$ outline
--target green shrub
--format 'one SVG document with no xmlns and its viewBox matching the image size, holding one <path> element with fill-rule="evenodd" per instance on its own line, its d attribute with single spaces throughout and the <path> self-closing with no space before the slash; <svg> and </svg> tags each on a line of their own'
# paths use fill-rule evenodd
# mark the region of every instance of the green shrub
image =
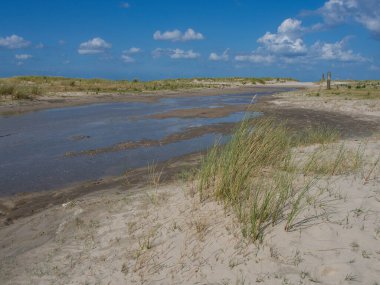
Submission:
<svg viewBox="0 0 380 285">
<path fill-rule="evenodd" d="M 15 90 L 15 86 L 13 85 L 1 85 L 0 88 L 0 95 L 4 95 L 4 96 L 8 95 L 12 95 L 13 94 Z"/>
<path fill-rule="evenodd" d="M 29 90 L 25 89 L 17 89 L 13 94 L 13 99 L 20 100 L 28 100 L 32 99 L 31 92 Z"/>
</svg>

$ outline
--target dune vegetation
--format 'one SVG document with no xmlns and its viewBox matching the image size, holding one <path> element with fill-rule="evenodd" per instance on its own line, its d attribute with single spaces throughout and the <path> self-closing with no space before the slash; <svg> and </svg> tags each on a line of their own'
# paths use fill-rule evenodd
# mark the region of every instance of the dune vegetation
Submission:
<svg viewBox="0 0 380 285">
<path fill-rule="evenodd" d="M 380 99 L 380 80 L 366 80 L 364 81 L 350 81 L 342 82 L 338 84 L 334 84 L 334 86 L 329 90 L 320 88 L 319 90 L 315 90 L 311 91 L 306 94 L 308 96 L 315 97 L 338 98 L 346 100 L 363 99 Z"/>
<path fill-rule="evenodd" d="M 238 77 L 230 78 L 202 78 L 180 79 L 172 79 L 149 81 L 141 81 L 137 79 L 129 80 L 86 79 L 76 78 L 55 77 L 41 76 L 19 76 L 11 78 L 0 78 L 0 96 L 10 96 L 14 99 L 31 99 L 40 95 L 49 95 L 49 93 L 66 92 L 106 93 L 136 93 L 143 92 L 179 90 L 199 88 L 210 88 L 230 86 L 235 86 L 263 84 L 267 82 L 276 82 L 297 81 L 290 78 L 242 78 Z"/>
<path fill-rule="evenodd" d="M 299 215 L 306 206 L 311 197 L 317 198 L 319 194 L 315 193 L 315 186 L 323 178 L 352 173 L 356 173 L 363 165 L 364 145 L 353 150 L 343 144 L 334 144 L 339 138 L 338 130 L 322 127 L 307 129 L 296 134 L 292 133 L 283 123 L 279 123 L 272 119 L 250 120 L 246 118 L 239 126 L 228 143 L 223 146 L 216 144 L 208 153 L 202 163 L 197 177 L 198 181 L 198 190 L 202 200 L 213 199 L 220 201 L 228 208 L 233 209 L 242 226 L 243 235 L 254 241 L 262 241 L 267 228 L 285 221 L 285 231 L 293 230 L 309 218 L 299 220 Z M 307 154 L 303 154 L 293 149 L 310 145 L 318 146 Z"/>
</svg>

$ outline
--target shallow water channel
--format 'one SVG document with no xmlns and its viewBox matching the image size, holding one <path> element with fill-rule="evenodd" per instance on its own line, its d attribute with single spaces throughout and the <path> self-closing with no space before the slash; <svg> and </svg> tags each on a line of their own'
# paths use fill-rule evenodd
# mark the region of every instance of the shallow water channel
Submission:
<svg viewBox="0 0 380 285">
<path fill-rule="evenodd" d="M 176 118 L 154 119 L 146 118 L 150 115 L 179 109 L 200 108 L 217 108 L 223 105 L 235 104 L 249 104 L 254 94 L 248 94 L 169 98 L 165 98 L 153 103 L 122 102 L 118 103 L 93 104 L 82 106 L 51 109 L 11 116 L 0 117 L 0 195 L 8 195 L 20 192 L 41 191 L 60 188 L 79 182 L 98 179 L 107 176 L 119 175 L 129 169 L 145 166 L 149 163 L 163 161 L 186 154 L 203 150 L 211 146 L 219 134 L 210 133 L 184 140 L 176 141 L 167 144 L 155 146 L 141 146 L 129 149 L 101 153 L 94 155 L 64 156 L 69 152 L 80 152 L 102 148 L 106 148 L 124 142 L 136 142 L 146 140 L 160 140 L 169 135 L 191 128 L 215 124 L 237 122 L 243 118 L 244 112 L 236 112 L 220 118 Z M 257 93 L 258 96 L 272 94 L 273 91 L 266 89 Z"/>
</svg>

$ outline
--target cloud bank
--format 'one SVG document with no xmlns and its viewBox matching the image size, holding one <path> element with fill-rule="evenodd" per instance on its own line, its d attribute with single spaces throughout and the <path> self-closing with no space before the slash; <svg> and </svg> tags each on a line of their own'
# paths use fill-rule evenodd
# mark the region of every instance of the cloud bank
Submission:
<svg viewBox="0 0 380 285">
<path fill-rule="evenodd" d="M 279 26 L 276 33 L 267 32 L 257 40 L 260 46 L 249 54 L 242 54 L 235 56 L 235 61 L 270 64 L 276 62 L 289 64 L 290 63 L 301 63 L 310 64 L 320 60 L 342 62 L 364 62 L 369 60 L 359 54 L 347 48 L 349 36 L 339 41 L 331 43 L 318 41 L 310 45 L 306 44 L 303 37 L 314 29 L 310 28 L 302 27 L 302 21 L 291 18 L 287 18 Z"/>
<path fill-rule="evenodd" d="M 380 0 L 329 0 L 319 9 L 316 12 L 323 17 L 324 22 L 320 25 L 321 27 L 326 26 L 336 25 L 352 21 L 358 23 L 371 32 L 376 38 L 380 39 Z"/>
</svg>

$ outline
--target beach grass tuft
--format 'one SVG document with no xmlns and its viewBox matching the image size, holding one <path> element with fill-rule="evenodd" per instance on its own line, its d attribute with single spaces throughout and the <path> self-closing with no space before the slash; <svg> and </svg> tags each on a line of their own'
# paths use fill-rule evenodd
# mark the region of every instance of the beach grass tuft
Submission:
<svg viewBox="0 0 380 285">
<path fill-rule="evenodd" d="M 303 169 L 304 174 L 313 174 L 332 176 L 345 174 L 358 172 L 362 169 L 363 163 L 363 156 L 365 148 L 362 144 L 354 151 L 348 148 L 344 144 L 340 144 L 338 147 L 334 145 L 326 147 L 322 146 L 316 149 L 310 156 L 306 162 Z"/>
<path fill-rule="evenodd" d="M 280 123 L 272 119 L 259 119 L 251 120 L 247 115 L 234 132 L 229 142 L 222 146 L 218 141 L 203 159 L 198 175 L 198 189 L 201 199 L 215 199 L 222 202 L 227 207 L 233 209 L 242 226 L 243 235 L 255 241 L 262 240 L 267 228 L 283 222 L 286 231 L 293 230 L 302 211 L 307 205 L 308 194 L 319 180 L 322 175 L 335 175 L 358 170 L 362 163 L 363 147 L 354 152 L 343 147 L 328 151 L 325 145 L 337 140 L 340 136 L 337 131 L 323 126 L 305 130 L 298 134 L 292 133 L 284 123 Z M 295 163 L 294 147 L 300 147 L 311 144 L 319 145 L 318 150 L 308 155 L 301 167 Z"/>
<path fill-rule="evenodd" d="M 327 144 L 332 143 L 336 141 L 340 138 L 340 131 L 335 128 L 330 127 L 325 125 L 318 125 L 320 126 L 310 127 L 292 134 L 292 146 L 302 146 L 316 144 Z"/>
<path fill-rule="evenodd" d="M 289 229 L 299 211 L 302 198 L 309 189 L 307 185 L 303 188 L 297 187 L 295 182 L 297 173 L 290 171 L 284 171 L 291 160 L 291 137 L 287 128 L 284 124 L 280 124 L 271 119 L 255 120 L 253 128 L 248 117 L 239 126 L 228 143 L 222 147 L 217 143 L 203 160 L 199 173 L 199 181 L 198 188 L 202 199 L 213 197 L 223 202 L 226 207 L 230 207 L 234 209 L 239 220 L 242 224 L 242 233 L 254 241 L 262 239 L 266 228 L 283 220 L 287 220 L 286 229 Z"/>
<path fill-rule="evenodd" d="M 34 97 L 42 94 L 42 89 L 38 86 L 21 85 L 11 84 L 1 84 L 1 81 L 0 84 L 0 96 L 7 97 L 5 96 L 9 96 L 14 100 L 33 99 Z"/>
</svg>

